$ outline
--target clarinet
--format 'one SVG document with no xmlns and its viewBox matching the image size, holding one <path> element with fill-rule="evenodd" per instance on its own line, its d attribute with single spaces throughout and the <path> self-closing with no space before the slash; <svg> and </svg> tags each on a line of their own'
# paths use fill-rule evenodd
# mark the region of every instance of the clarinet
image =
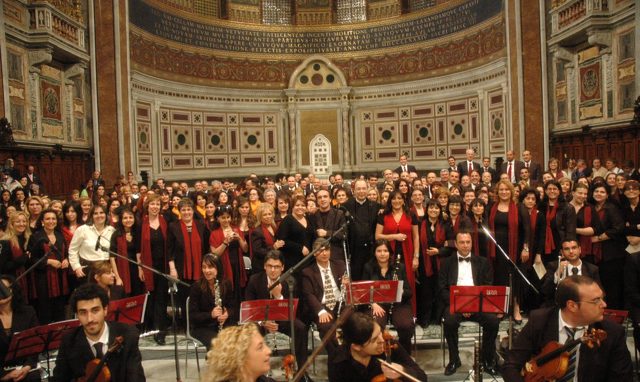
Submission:
<svg viewBox="0 0 640 382">
<path fill-rule="evenodd" d="M 400 264 L 400 254 L 397 254 L 396 257 L 392 275 L 392 280 L 394 281 L 398 281 L 398 276 Z M 394 303 L 392 302 L 390 305 L 389 311 L 387 317 L 388 317 L 388 321 L 387 326 L 391 325 L 391 319 L 393 312 Z"/>
<path fill-rule="evenodd" d="M 223 310 L 225 309 L 222 305 L 222 300 L 220 290 L 219 280 L 217 279 L 216 278 L 214 289 L 215 287 L 214 295 L 214 299 L 215 307 L 219 307 Z M 220 331 L 223 327 L 223 323 L 219 323 L 219 329 Z"/>
</svg>

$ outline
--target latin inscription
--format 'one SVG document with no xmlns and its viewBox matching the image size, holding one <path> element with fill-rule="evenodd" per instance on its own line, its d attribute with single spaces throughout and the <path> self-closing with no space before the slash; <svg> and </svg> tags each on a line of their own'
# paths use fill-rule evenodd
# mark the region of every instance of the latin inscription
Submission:
<svg viewBox="0 0 640 382">
<path fill-rule="evenodd" d="M 234 52 L 241 52 L 263 54 L 302 54 L 335 53 L 381 49 L 422 42 L 437 38 L 461 31 L 486 20 L 500 13 L 503 7 L 502 1 L 492 0 L 473 0 L 442 12 L 411 20 L 402 21 L 392 24 L 349 30 L 284 32 L 264 30 L 251 30 L 200 23 L 173 15 L 152 7 L 141 0 L 130 0 L 130 22 L 142 29 L 159 37 L 185 44 L 199 47 Z"/>
</svg>

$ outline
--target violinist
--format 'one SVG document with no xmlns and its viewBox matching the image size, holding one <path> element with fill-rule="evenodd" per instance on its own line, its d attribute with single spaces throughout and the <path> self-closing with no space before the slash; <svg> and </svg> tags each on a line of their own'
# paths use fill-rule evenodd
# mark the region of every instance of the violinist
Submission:
<svg viewBox="0 0 640 382">
<path fill-rule="evenodd" d="M 382 365 L 376 358 L 385 360 L 393 365 L 395 369 L 399 370 L 421 381 L 427 381 L 427 375 L 415 362 L 404 349 L 392 340 L 385 340 L 381 327 L 371 315 L 360 312 L 354 312 L 342 326 L 344 343 L 339 349 L 335 359 L 329 364 L 328 373 L 330 382 L 379 381 L 406 381 L 402 375 Z"/>
<path fill-rule="evenodd" d="M 138 382 L 146 380 L 141 362 L 141 355 L 138 346 L 139 335 L 135 327 L 116 322 L 106 322 L 109 299 L 104 288 L 92 283 L 88 283 L 77 288 L 71 296 L 70 305 L 74 311 L 81 325 L 67 333 L 61 343 L 53 373 L 52 381 L 68 382 L 87 375 L 87 371 L 95 359 L 102 359 L 108 352 L 109 347 L 114 343 L 116 337 L 123 337 L 123 345 L 118 351 L 108 355 L 108 360 L 106 364 L 110 372 L 112 381 L 125 382 Z"/>
<path fill-rule="evenodd" d="M 516 338 L 512 348 L 507 355 L 502 373 L 505 382 L 515 382 L 524 381 L 521 371 L 526 362 L 539 353 L 548 342 L 553 341 L 563 344 L 572 338 L 581 338 L 585 331 L 592 328 L 601 329 L 606 332 L 606 339 L 596 348 L 590 349 L 584 343 L 576 348 L 575 356 L 569 359 L 564 377 L 557 379 L 558 382 L 573 381 L 571 382 L 628 381 L 633 380 L 633 369 L 629 352 L 626 343 L 626 334 L 622 326 L 609 320 L 604 320 L 604 310 L 607 306 L 602 289 L 594 280 L 586 276 L 575 275 L 564 278 L 559 284 L 555 296 L 556 306 L 532 311 L 528 322 Z"/>
<path fill-rule="evenodd" d="M 399 342 L 408 354 L 411 350 L 411 339 L 414 333 L 415 325 L 413 318 L 411 303 L 412 292 L 410 287 L 406 280 L 406 271 L 404 265 L 398 257 L 394 259 L 390 256 L 392 252 L 389 242 L 383 239 L 378 239 L 374 245 L 374 252 L 375 258 L 364 265 L 363 276 L 365 280 L 399 280 L 403 281 L 403 290 L 401 302 L 393 304 L 381 304 L 373 303 L 370 308 L 370 312 L 376 320 L 383 329 L 388 322 L 392 323 L 398 332 Z"/>
</svg>

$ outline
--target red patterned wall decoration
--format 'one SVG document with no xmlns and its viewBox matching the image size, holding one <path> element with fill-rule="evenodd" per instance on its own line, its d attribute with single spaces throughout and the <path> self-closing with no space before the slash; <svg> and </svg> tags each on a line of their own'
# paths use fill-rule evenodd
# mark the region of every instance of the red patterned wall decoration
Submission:
<svg viewBox="0 0 640 382">
<path fill-rule="evenodd" d="M 582 103 L 601 99 L 601 75 L 600 60 L 592 64 L 580 68 L 580 100 Z"/>
</svg>

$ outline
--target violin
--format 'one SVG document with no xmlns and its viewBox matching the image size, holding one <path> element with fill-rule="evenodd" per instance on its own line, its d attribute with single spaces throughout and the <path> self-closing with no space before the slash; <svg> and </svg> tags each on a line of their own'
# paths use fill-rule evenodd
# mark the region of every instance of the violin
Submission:
<svg viewBox="0 0 640 382">
<path fill-rule="evenodd" d="M 85 367 L 85 375 L 75 380 L 77 382 L 111 382 L 111 373 L 107 365 L 105 364 L 110 356 L 122 347 L 124 340 L 123 336 L 117 336 L 114 340 L 114 342 L 108 349 L 102 358 L 96 358 L 88 362 Z"/>
<path fill-rule="evenodd" d="M 539 355 L 527 362 L 521 372 L 526 382 L 538 382 L 553 381 L 562 378 L 566 373 L 569 365 L 570 351 L 575 347 L 583 343 L 591 349 L 599 347 L 602 342 L 607 338 L 607 334 L 604 330 L 592 328 L 585 332 L 581 338 L 567 341 L 564 345 L 552 340 L 546 344 Z"/>
<path fill-rule="evenodd" d="M 286 354 L 282 359 L 282 370 L 284 371 L 285 379 L 286 381 L 290 381 L 293 376 L 294 372 L 295 357 L 291 354 Z"/>
<path fill-rule="evenodd" d="M 388 330 L 382 331 L 382 336 L 384 340 L 384 353 L 388 361 L 392 354 L 393 350 L 398 349 L 398 344 L 395 342 L 393 342 L 394 337 Z M 387 378 L 384 374 L 380 374 L 372 378 L 370 382 L 400 382 L 400 379 L 391 379 Z M 381 363 L 382 365 L 382 360 L 378 359 Z"/>
</svg>

